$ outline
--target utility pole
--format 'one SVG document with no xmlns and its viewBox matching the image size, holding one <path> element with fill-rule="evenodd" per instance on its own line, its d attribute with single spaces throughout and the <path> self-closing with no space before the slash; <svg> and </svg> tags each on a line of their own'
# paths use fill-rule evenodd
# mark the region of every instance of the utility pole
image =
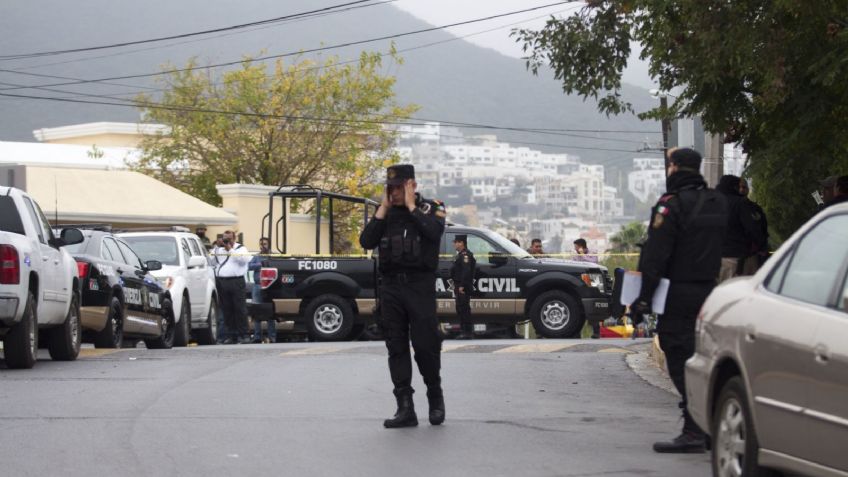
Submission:
<svg viewBox="0 0 848 477">
<path fill-rule="evenodd" d="M 665 167 L 666 171 L 668 167 L 668 159 L 669 137 L 671 126 L 670 121 L 665 114 L 668 106 L 667 101 L 667 96 L 664 94 L 660 96 L 660 105 L 664 115 L 661 121 L 663 144 L 663 154 Z"/>
<path fill-rule="evenodd" d="M 709 186 L 714 188 L 718 183 L 720 178 L 723 174 L 723 157 L 724 147 L 722 134 L 715 134 L 705 133 L 705 148 L 703 156 L 703 162 L 704 176 Z"/>
</svg>

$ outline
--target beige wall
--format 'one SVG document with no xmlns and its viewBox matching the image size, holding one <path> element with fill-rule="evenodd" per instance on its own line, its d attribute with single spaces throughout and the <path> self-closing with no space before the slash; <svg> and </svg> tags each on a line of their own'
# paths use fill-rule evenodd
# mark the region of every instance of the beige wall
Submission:
<svg viewBox="0 0 848 477">
<path fill-rule="evenodd" d="M 109 133 L 107 134 L 96 134 L 58 139 L 47 140 L 43 141 L 44 143 L 57 144 L 68 144 L 88 146 L 107 147 L 124 147 L 137 148 L 143 136 L 140 134 L 119 134 Z"/>
<path fill-rule="evenodd" d="M 268 194 L 277 188 L 269 186 L 236 184 L 217 185 L 219 193 L 223 200 L 223 209 L 234 214 L 239 218 L 234 230 L 243 234 L 244 245 L 253 251 L 258 250 L 258 242 L 261 237 L 267 235 L 267 230 L 261 230 L 263 216 L 267 215 L 269 202 Z M 289 214 L 287 236 L 287 254 L 303 255 L 315 253 L 315 220 L 311 217 L 299 214 Z M 321 228 L 321 254 L 329 254 L 329 225 L 326 221 L 322 221 Z M 210 227 L 207 234 L 212 240 L 219 234 L 229 227 Z M 275 201 L 274 221 L 278 220 L 280 216 L 281 200 Z M 281 249 L 283 241 L 272 237 L 274 243 L 279 243 Z"/>
</svg>

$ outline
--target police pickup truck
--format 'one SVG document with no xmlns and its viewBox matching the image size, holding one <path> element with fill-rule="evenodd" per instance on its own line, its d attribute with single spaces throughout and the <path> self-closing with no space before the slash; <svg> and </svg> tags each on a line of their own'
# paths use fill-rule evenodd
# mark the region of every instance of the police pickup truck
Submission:
<svg viewBox="0 0 848 477">
<path fill-rule="evenodd" d="M 452 243 L 456 234 L 467 235 L 468 248 L 474 253 L 477 263 L 471 302 L 472 318 L 476 324 L 513 324 L 530 319 L 538 335 L 550 338 L 578 337 L 586 320 L 599 321 L 609 317 L 611 282 L 606 268 L 592 263 L 534 257 L 499 234 L 485 229 L 448 224 L 441 244 L 440 261 L 434 286 L 437 294 L 439 320 L 445 323 L 458 323 L 453 296 L 453 285 L 449 273 L 454 254 Z M 378 276 L 376 257 L 286 256 L 285 245 L 271 239 L 283 256 L 269 256 L 260 272 L 263 301 L 272 304 L 265 309 L 277 317 L 305 326 L 311 339 L 326 341 L 349 339 L 359 329 L 375 320 Z M 288 198 L 318 197 L 319 205 L 323 199 L 357 202 L 363 206 L 365 221 L 378 204 L 370 200 L 335 194 L 309 188 L 282 188 L 271 195 L 271 209 L 266 217 L 268 236 L 273 236 L 274 199 L 282 199 L 284 212 L 276 224 L 284 223 Z M 321 211 L 320 204 L 317 212 L 316 249 L 320 249 Z M 331 251 L 334 229 L 331 223 L 329 229 Z"/>
</svg>

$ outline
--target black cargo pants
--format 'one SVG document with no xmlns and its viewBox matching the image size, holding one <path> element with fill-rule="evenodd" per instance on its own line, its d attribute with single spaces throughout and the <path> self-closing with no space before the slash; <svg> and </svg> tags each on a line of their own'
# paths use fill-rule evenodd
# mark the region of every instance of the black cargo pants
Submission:
<svg viewBox="0 0 848 477">
<path fill-rule="evenodd" d="M 236 339 L 243 338 L 248 336 L 245 283 L 244 277 L 219 277 L 215 280 L 219 299 L 220 309 L 224 316 L 225 334 L 224 338 L 230 337 Z"/>
<path fill-rule="evenodd" d="M 471 333 L 473 330 L 473 326 L 471 318 L 470 296 L 468 293 L 460 294 L 457 289 L 455 292 L 455 299 L 456 311 L 460 321 L 462 331 L 465 333 Z"/>
<path fill-rule="evenodd" d="M 421 273 L 419 274 L 399 274 L 383 276 L 380 293 L 382 320 L 388 354 L 388 361 L 390 373 L 396 395 L 411 394 L 412 369 L 410 346 L 411 341 L 419 371 L 430 393 L 441 393 L 440 360 L 442 338 L 439 332 L 436 312 L 435 273 Z"/>
<path fill-rule="evenodd" d="M 714 282 L 705 283 L 701 282 L 685 282 L 683 283 L 672 283 L 669 290 L 665 313 L 659 317 L 657 329 L 660 346 L 664 353 L 670 379 L 682 397 L 679 406 L 682 410 L 684 421 L 683 431 L 695 433 L 703 432 L 690 416 L 687 407 L 687 403 L 685 379 L 685 363 L 695 353 L 695 329 L 698 312 L 709 294 L 715 286 Z"/>
</svg>

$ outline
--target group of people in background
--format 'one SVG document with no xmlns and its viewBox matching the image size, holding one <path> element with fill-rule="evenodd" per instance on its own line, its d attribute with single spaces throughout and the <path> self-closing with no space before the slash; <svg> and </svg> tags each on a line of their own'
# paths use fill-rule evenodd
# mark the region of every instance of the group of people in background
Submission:
<svg viewBox="0 0 848 477">
<path fill-rule="evenodd" d="M 582 238 L 579 238 L 573 241 L 574 251 L 569 258 L 574 261 L 598 263 L 598 255 L 590 252 L 586 240 Z M 546 256 L 543 247 L 542 240 L 539 238 L 532 238 L 530 247 L 526 251 L 535 257 L 542 257 Z M 520 247 L 520 243 L 517 239 L 513 238 L 509 240 Z"/>
</svg>

